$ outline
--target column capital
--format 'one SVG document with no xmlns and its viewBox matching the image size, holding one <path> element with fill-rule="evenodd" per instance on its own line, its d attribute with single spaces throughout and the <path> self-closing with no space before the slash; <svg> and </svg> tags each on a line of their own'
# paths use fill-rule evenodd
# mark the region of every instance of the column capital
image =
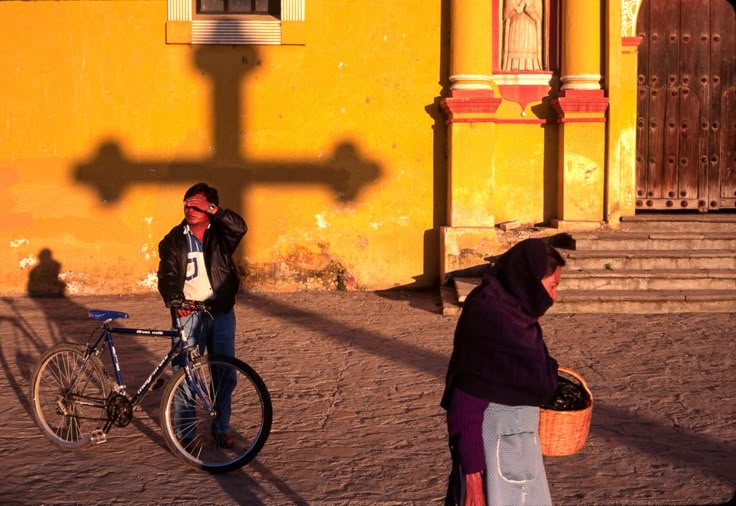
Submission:
<svg viewBox="0 0 736 506">
<path fill-rule="evenodd" d="M 557 112 L 561 123 L 576 122 L 605 122 L 605 114 L 608 107 L 609 101 L 605 95 L 603 90 L 580 90 L 568 89 L 562 91 L 559 96 L 551 101 L 551 104 Z"/>
<path fill-rule="evenodd" d="M 561 89 L 564 90 L 601 90 L 601 86 L 602 74 L 567 74 L 561 76 L 560 80 L 562 84 Z"/>
<path fill-rule="evenodd" d="M 492 84 L 491 86 L 492 77 L 491 75 L 483 74 L 454 74 L 449 77 L 452 90 L 492 90 Z"/>
<path fill-rule="evenodd" d="M 638 36 L 626 36 L 622 38 L 622 53 L 628 54 L 630 53 L 634 53 L 638 52 L 638 48 L 644 37 Z"/>
<path fill-rule="evenodd" d="M 451 96 L 441 101 L 441 106 L 448 116 L 448 123 L 455 123 L 462 122 L 466 123 L 481 122 L 489 122 L 494 120 L 496 112 L 503 99 L 495 96 L 491 90 L 461 90 L 453 90 Z"/>
</svg>

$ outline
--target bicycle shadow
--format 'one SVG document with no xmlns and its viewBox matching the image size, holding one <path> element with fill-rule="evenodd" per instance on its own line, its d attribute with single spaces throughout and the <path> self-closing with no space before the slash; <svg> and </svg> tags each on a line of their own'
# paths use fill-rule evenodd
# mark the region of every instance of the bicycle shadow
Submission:
<svg viewBox="0 0 736 506">
<path fill-rule="evenodd" d="M 34 369 L 44 352 L 54 345 L 66 342 L 82 344 L 92 335 L 97 335 L 99 325 L 88 317 L 88 310 L 93 308 L 67 297 L 67 285 L 61 278 L 61 263 L 53 257 L 52 249 L 44 248 L 38 253 L 38 262 L 29 272 L 27 291 L 28 298 L 5 297 L 1 299 L 5 307 L 0 318 L 0 334 L 4 335 L 0 348 L 0 365 L 11 389 L 31 421 L 33 416 L 29 399 L 27 394 Z M 123 364 L 135 365 L 135 370 L 152 371 L 157 362 L 146 346 L 140 343 L 138 337 L 120 340 L 118 353 Z M 168 451 L 164 438 L 141 421 L 134 418 L 131 423 L 157 445 Z M 158 424 L 158 404 L 153 395 L 149 395 L 140 406 L 147 415 Z M 103 354 L 102 359 L 108 374 L 113 370 L 108 354 Z"/>
<path fill-rule="evenodd" d="M 231 497 L 234 503 L 245 506 L 261 506 L 267 504 L 262 498 L 270 495 L 269 491 L 258 482 L 252 475 L 253 471 L 263 477 L 261 481 L 275 486 L 278 491 L 295 506 L 305 506 L 309 503 L 272 472 L 272 470 L 263 464 L 256 458 L 245 467 L 228 473 L 211 475 L 217 482 L 221 489 Z"/>
<path fill-rule="evenodd" d="M 0 337 L 0 368 L 6 379 L 10 390 L 27 416 L 29 427 L 34 422 L 28 392 L 33 371 L 41 356 L 52 346 L 65 342 L 84 343 L 90 337 L 97 337 L 100 324 L 89 319 L 87 312 L 91 309 L 113 309 L 130 313 L 130 320 L 118 320 L 115 326 L 159 329 L 168 328 L 170 321 L 168 312 L 161 303 L 161 310 L 138 314 L 141 307 L 138 298 L 116 298 L 113 304 L 98 297 L 67 297 L 67 286 L 60 276 L 62 263 L 55 260 L 50 248 L 44 248 L 38 255 L 39 262 L 29 273 L 27 297 L 0 297 Z M 169 338 L 116 335 L 116 349 L 130 394 L 135 394 L 134 388 L 141 384 L 170 348 Z M 269 495 L 252 474 L 254 470 L 296 504 L 307 504 L 304 500 L 269 469 L 256 460 L 250 463 L 250 472 L 246 468 L 223 475 L 211 475 L 234 502 L 251 505 L 262 504 L 260 498 Z M 160 403 L 162 388 L 148 393 L 139 406 L 140 413 L 135 413 L 130 425 L 169 455 L 175 465 L 181 464 L 176 456 L 172 454 L 160 430 Z M 113 370 L 108 352 L 100 356 L 109 375 Z M 125 430 L 117 427 L 111 431 L 111 440 L 115 440 L 115 432 Z M 171 374 L 170 368 L 160 377 L 165 381 Z M 115 444 L 126 444 L 123 438 Z M 104 449 L 100 458 L 106 458 Z"/>
<path fill-rule="evenodd" d="M 34 368 L 40 357 L 49 347 L 68 340 L 69 334 L 77 329 L 69 324 L 87 313 L 85 308 L 65 298 L 66 285 L 60 278 L 61 264 L 54 259 L 50 249 L 44 247 L 38 254 L 37 264 L 29 271 L 28 292 L 29 300 L 25 300 L 8 297 L 3 297 L 2 302 L 5 307 L 0 318 L 0 327 L 10 326 L 10 330 L 0 329 L 3 336 L 10 336 L 9 340 L 4 338 L 0 350 L 0 364 L 10 387 L 29 416 L 32 416 L 30 404 L 26 395 Z M 26 302 L 42 310 L 43 317 L 39 319 L 34 317 L 34 313 Z"/>
<path fill-rule="evenodd" d="M 33 331 L 32 327 L 20 312 L 14 300 L 5 296 L 2 301 L 4 316 L 0 316 L 0 334 L 11 337 L 8 347 L 11 351 L 10 357 L 5 350 L 6 342 L 4 338 L 0 347 L 0 367 L 4 374 L 9 386 L 28 415 L 32 416 L 28 399 L 26 395 L 33 368 L 46 347 L 44 343 L 39 340 Z"/>
</svg>

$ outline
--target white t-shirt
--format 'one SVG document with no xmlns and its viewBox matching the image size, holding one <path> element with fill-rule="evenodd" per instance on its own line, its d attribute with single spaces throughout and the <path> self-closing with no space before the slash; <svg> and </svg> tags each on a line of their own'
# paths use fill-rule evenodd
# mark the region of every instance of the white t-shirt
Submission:
<svg viewBox="0 0 736 506">
<path fill-rule="evenodd" d="M 183 291 L 185 298 L 189 300 L 200 301 L 204 301 L 212 297 L 213 291 L 207 273 L 204 259 L 203 246 L 199 240 L 190 230 L 188 225 L 185 225 L 184 233 L 186 234 L 188 246 L 187 264 L 185 280 Z"/>
</svg>

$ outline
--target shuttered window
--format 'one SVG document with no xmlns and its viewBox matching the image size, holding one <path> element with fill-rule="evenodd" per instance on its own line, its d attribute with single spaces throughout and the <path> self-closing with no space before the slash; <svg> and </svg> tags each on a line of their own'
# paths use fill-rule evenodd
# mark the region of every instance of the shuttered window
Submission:
<svg viewBox="0 0 736 506">
<path fill-rule="evenodd" d="M 236 15 L 251 14 L 270 15 L 280 19 L 281 4 L 281 0 L 195 0 L 195 6 L 196 14 L 201 15 Z"/>
<path fill-rule="evenodd" d="M 303 45 L 305 41 L 305 4 L 307 0 L 167 0 L 166 42 L 171 44 L 286 45 Z"/>
</svg>

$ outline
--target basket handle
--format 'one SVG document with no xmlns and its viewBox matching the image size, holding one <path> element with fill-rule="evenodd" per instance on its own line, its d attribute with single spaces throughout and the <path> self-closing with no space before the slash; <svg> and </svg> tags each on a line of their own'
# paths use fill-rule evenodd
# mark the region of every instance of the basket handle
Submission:
<svg viewBox="0 0 736 506">
<path fill-rule="evenodd" d="M 592 393 L 590 390 L 585 380 L 577 373 L 571 369 L 564 367 L 560 366 L 557 371 L 567 374 L 580 382 L 580 383 L 588 394 L 592 403 L 593 397 Z"/>
</svg>

